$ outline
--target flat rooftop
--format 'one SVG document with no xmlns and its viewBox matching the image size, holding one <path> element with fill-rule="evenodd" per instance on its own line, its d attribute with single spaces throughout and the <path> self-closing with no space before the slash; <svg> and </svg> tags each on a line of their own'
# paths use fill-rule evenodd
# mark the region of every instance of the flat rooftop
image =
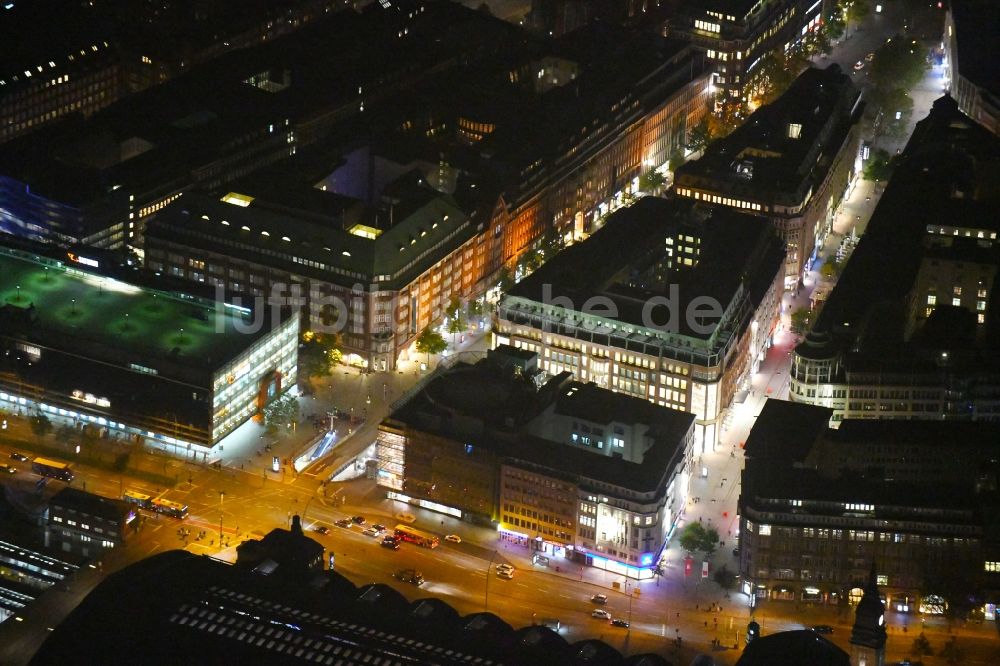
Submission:
<svg viewBox="0 0 1000 666">
<path fill-rule="evenodd" d="M 733 194 L 745 196 L 749 200 L 800 198 L 805 196 L 810 186 L 822 180 L 833 156 L 840 148 L 850 128 L 858 118 L 855 107 L 861 93 L 835 63 L 824 69 L 811 68 L 802 73 L 781 97 L 756 111 L 730 135 L 711 144 L 702 157 L 681 166 L 677 173 L 678 185 L 700 186 L 699 179 L 709 179 L 710 183 L 726 183 Z"/>
<path fill-rule="evenodd" d="M 267 322 L 257 332 L 244 332 L 244 316 L 233 309 L 220 307 L 204 299 L 140 287 L 72 267 L 72 262 L 37 261 L 9 250 L 0 250 L 0 317 L 4 323 L 3 336 L 116 366 L 140 371 L 133 364 L 179 380 L 210 380 L 212 371 L 234 358 L 268 330 Z"/>
<path fill-rule="evenodd" d="M 929 115 L 918 123 L 856 249 L 814 324 L 815 332 L 830 332 L 850 337 L 880 320 L 885 328 L 879 336 L 867 335 L 863 342 L 877 344 L 879 340 L 892 340 L 902 352 L 904 316 L 889 316 L 904 305 L 910 297 L 924 256 L 935 251 L 926 248 L 927 230 L 949 224 L 982 229 L 998 229 L 996 211 L 1000 201 L 1000 140 L 960 112 L 954 100 L 947 95 L 935 101 Z M 995 319 L 987 318 L 987 336 L 995 340 L 1000 333 Z"/>
<path fill-rule="evenodd" d="M 552 378 L 537 391 L 529 380 L 511 376 L 488 360 L 473 365 L 462 365 L 435 379 L 419 394 L 391 415 L 391 420 L 407 424 L 413 428 L 446 436 L 463 437 L 490 450 L 500 458 L 539 465 L 557 474 L 576 476 L 642 492 L 663 490 L 663 481 L 670 468 L 670 462 L 682 456 L 685 437 L 694 422 L 694 415 L 654 404 L 642 399 L 615 393 L 591 384 L 568 380 L 568 373 Z M 531 429 L 527 422 L 535 418 L 544 419 L 546 409 L 551 406 L 558 413 L 602 423 L 647 424 L 653 443 L 639 463 L 582 449 L 566 443 L 527 434 Z M 484 427 L 476 437 L 451 428 L 453 419 L 459 428 L 468 427 L 468 421 L 480 419 Z"/>
<path fill-rule="evenodd" d="M 683 315 L 692 300 L 699 297 L 712 297 L 725 309 L 745 282 L 749 286 L 752 300 L 761 298 L 783 264 L 785 251 L 768 221 L 756 216 L 721 207 L 709 207 L 691 200 L 645 197 L 634 204 L 611 215 L 603 227 L 585 241 L 566 248 L 509 291 L 509 296 L 556 306 L 568 301 L 577 312 L 594 297 L 602 296 L 614 303 L 616 315 L 605 317 L 639 327 L 646 327 L 643 315 L 645 304 L 655 297 L 669 297 L 669 288 L 676 285 L 679 299 L 675 320 L 680 334 L 691 337 L 708 338 L 713 335 L 693 331 Z M 700 254 L 696 267 L 671 270 L 664 283 L 667 287 L 649 287 L 631 278 L 666 258 L 666 239 L 680 233 L 700 237 Z M 591 311 L 601 317 L 609 309 L 602 305 Z M 658 321 L 665 318 L 665 310 L 660 310 Z M 595 333 L 612 333 L 598 328 Z"/>
</svg>

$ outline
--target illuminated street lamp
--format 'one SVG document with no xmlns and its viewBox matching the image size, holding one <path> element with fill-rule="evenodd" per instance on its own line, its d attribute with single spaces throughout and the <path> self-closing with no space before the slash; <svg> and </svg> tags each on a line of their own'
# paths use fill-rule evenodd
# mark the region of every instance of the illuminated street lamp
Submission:
<svg viewBox="0 0 1000 666">
<path fill-rule="evenodd" d="M 220 523 L 219 532 L 220 548 L 222 544 L 223 534 L 223 504 L 225 493 L 226 492 L 219 490 L 220 500 Z"/>
</svg>

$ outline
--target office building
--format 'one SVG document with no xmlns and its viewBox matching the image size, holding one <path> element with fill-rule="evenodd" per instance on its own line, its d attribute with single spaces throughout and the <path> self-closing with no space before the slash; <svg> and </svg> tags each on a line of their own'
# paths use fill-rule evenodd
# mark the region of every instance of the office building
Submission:
<svg viewBox="0 0 1000 666">
<path fill-rule="evenodd" d="M 47 517 L 46 546 L 54 550 L 73 553 L 85 558 L 98 558 L 107 550 L 124 545 L 128 526 L 131 521 L 136 519 L 135 513 L 121 500 L 107 498 L 70 487 L 60 489 L 50 500 Z"/>
<path fill-rule="evenodd" d="M 874 561 L 878 586 L 892 612 L 941 614 L 945 603 L 961 604 L 962 596 L 975 595 L 977 604 L 992 619 L 1000 590 L 1000 544 L 996 537 L 998 471 L 996 460 L 1000 449 L 997 425 L 988 423 L 936 421 L 845 420 L 837 430 L 828 427 L 832 409 L 771 399 L 766 402 L 747 439 L 740 501 L 740 572 L 743 592 L 752 596 L 752 605 L 768 600 L 831 604 L 860 602 Z"/>
<path fill-rule="evenodd" d="M 1000 15 L 994 3 L 987 0 L 952 0 L 947 3 L 944 32 L 945 62 L 948 72 L 948 92 L 956 100 L 960 111 L 996 135 L 1000 133 L 1000 57 L 994 36 L 1000 29 Z"/>
<path fill-rule="evenodd" d="M 253 46 L 276 38 L 349 3 L 343 0 L 283 0 L 279 2 L 236 0 L 210 3 L 186 3 L 169 0 L 112 0 L 108 2 L 64 3 L 8 2 L 3 5 L 3 20 L 0 24 L 0 43 L 17 44 L 17 49 L 5 49 L 0 60 L 0 144 L 72 114 L 87 117 L 132 93 L 173 78 L 191 67 L 232 50 Z"/>
<path fill-rule="evenodd" d="M 718 102 L 753 103 L 762 59 L 771 54 L 782 54 L 801 40 L 806 33 L 818 29 L 823 19 L 823 0 L 695 0 L 677 4 L 669 13 L 663 27 L 666 34 L 685 39 L 704 50 L 713 67 L 712 84 L 720 93 Z"/>
<path fill-rule="evenodd" d="M 0 252 L 0 405 L 11 411 L 39 411 L 50 416 L 73 419 L 76 423 L 114 437 L 127 437 L 190 459 L 206 460 L 214 445 L 295 383 L 299 318 L 261 302 L 254 308 L 226 306 L 226 302 L 172 290 L 176 285 L 143 277 L 136 271 L 115 278 L 91 256 L 66 252 L 61 259 L 33 252 L 3 248 Z M 36 252 L 52 248 L 38 245 Z"/>
<path fill-rule="evenodd" d="M 805 272 L 811 268 L 824 239 L 829 232 L 850 183 L 860 170 L 859 136 L 862 107 L 861 93 L 836 64 L 822 70 L 811 68 L 800 75 L 780 98 L 756 111 L 733 133 L 710 144 L 701 158 L 682 165 L 675 176 L 674 190 L 678 195 L 755 214 L 770 220 L 786 244 L 785 286 L 792 289 L 800 285 Z"/>
<path fill-rule="evenodd" d="M 581 237 L 609 211 L 637 193 L 639 175 L 666 161 L 683 141 L 689 121 L 705 111 L 699 101 L 705 92 L 696 55 L 686 46 L 649 36 L 630 41 L 626 30 L 597 26 L 550 45 L 544 53 L 522 45 L 506 56 L 436 75 L 424 85 L 415 85 L 390 108 L 367 108 L 362 119 L 342 123 L 333 136 L 229 185 L 213 197 L 191 195 L 155 214 L 145 238 L 148 268 L 199 282 L 222 284 L 231 292 L 258 296 L 281 284 L 300 284 L 308 328 L 340 332 L 348 362 L 374 370 L 390 370 L 412 353 L 412 343 L 422 329 L 441 319 L 450 300 L 479 298 L 496 285 L 500 269 L 511 266 L 543 236 L 554 231 L 565 241 Z M 599 59 L 585 45 L 608 44 Z M 495 39 L 490 21 L 482 29 L 485 40 Z M 370 132 L 373 138 L 359 139 L 354 131 Z"/>
<path fill-rule="evenodd" d="M 736 392 L 745 389 L 771 343 L 778 320 L 784 273 L 784 248 L 767 221 L 729 208 L 713 207 L 690 200 L 646 197 L 612 215 L 604 226 L 584 242 L 566 249 L 508 292 L 499 303 L 494 331 L 495 342 L 539 353 L 541 369 L 556 375 L 566 370 L 582 381 L 696 415 L 695 446 L 699 452 L 712 449 L 717 441 L 719 425 Z M 699 306 L 712 306 L 713 314 L 698 313 Z"/>
<path fill-rule="evenodd" d="M 833 408 L 833 423 L 852 418 L 990 420 L 1000 419 L 1000 352 L 996 278 L 1000 262 L 996 211 L 1000 193 L 994 184 L 1000 171 L 1000 147 L 997 137 L 959 111 L 955 100 L 947 96 L 936 100 L 928 117 L 918 123 L 859 244 L 803 342 L 795 349 L 790 377 L 790 400 Z"/>
<path fill-rule="evenodd" d="M 569 373 L 553 375 L 538 369 L 538 355 L 502 346 L 476 365 L 459 365 L 439 375 L 380 424 L 377 447 L 379 485 L 386 489 L 389 497 L 472 521 L 496 526 L 504 538 L 530 546 L 534 554 L 546 558 L 566 558 L 634 578 L 652 578 L 665 542 L 686 501 L 692 457 L 693 416 L 571 379 Z M 507 362 L 512 359 L 524 359 L 524 370 Z"/>
<path fill-rule="evenodd" d="M 0 154 L 0 231 L 36 239 L 140 250 L 145 219 L 188 190 L 214 191 L 313 142 L 360 115 L 376 112 L 380 105 L 395 105 L 396 95 L 434 73 L 439 74 L 482 51 L 498 50 L 518 28 L 451 3 L 404 2 L 386 6 L 373 2 L 361 12 L 341 11 L 310 22 L 294 32 L 256 46 L 224 53 L 160 85 L 144 90 L 85 119 L 74 116 L 5 145 Z"/>
<path fill-rule="evenodd" d="M 69 552 L 55 553 L 27 539 L 5 535 L 0 540 L 0 561 L 4 562 L 0 570 L 0 624 L 21 613 L 46 590 L 67 580 L 79 567 L 82 562 L 82 558 Z"/>
</svg>

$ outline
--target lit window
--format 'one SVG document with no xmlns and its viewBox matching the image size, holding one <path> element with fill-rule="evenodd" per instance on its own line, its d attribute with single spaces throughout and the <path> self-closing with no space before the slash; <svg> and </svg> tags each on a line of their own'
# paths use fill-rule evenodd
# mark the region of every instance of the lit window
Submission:
<svg viewBox="0 0 1000 666">
<path fill-rule="evenodd" d="M 771 526 L 769 525 L 763 524 L 759 526 L 759 534 L 762 536 L 769 536 L 771 533 Z"/>
<path fill-rule="evenodd" d="M 789 123 L 788 128 L 788 138 L 793 139 L 800 139 L 801 133 L 802 125 L 797 123 Z"/>
<path fill-rule="evenodd" d="M 932 294 L 927 296 L 927 304 L 930 305 L 936 305 L 936 295 Z"/>
<path fill-rule="evenodd" d="M 953 298 L 952 301 L 952 305 L 957 307 L 961 305 L 961 299 L 959 298 Z"/>
</svg>

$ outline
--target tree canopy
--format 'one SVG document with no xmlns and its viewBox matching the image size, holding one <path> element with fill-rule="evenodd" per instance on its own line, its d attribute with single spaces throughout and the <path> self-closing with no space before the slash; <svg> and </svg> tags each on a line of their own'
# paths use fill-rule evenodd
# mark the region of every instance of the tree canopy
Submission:
<svg viewBox="0 0 1000 666">
<path fill-rule="evenodd" d="M 53 427 L 50 419 L 46 415 L 38 413 L 30 418 L 30 427 L 33 433 L 40 440 L 42 439 L 52 431 Z"/>
<path fill-rule="evenodd" d="M 680 544 L 682 548 L 691 553 L 700 551 L 707 556 L 711 555 L 717 549 L 719 541 L 719 535 L 716 529 L 712 527 L 704 527 L 701 522 L 692 522 L 687 525 L 681 534 L 680 539 Z"/>
<path fill-rule="evenodd" d="M 306 376 L 313 376 L 322 377 L 330 375 L 334 367 L 342 361 L 342 354 L 339 336 L 335 334 L 320 334 L 309 330 L 302 334 L 302 341 L 300 345 L 298 366 L 301 373 Z"/>
<path fill-rule="evenodd" d="M 908 39 L 898 33 L 875 51 L 871 65 L 871 80 L 878 96 L 886 96 L 892 89 L 900 88 L 904 90 L 911 89 L 921 81 L 927 68 L 927 50 L 916 40 Z"/>
<path fill-rule="evenodd" d="M 437 354 L 443 352 L 447 347 L 447 343 L 438 331 L 428 325 L 419 335 L 416 341 L 416 350 L 420 353 L 428 354 L 428 361 L 431 354 Z"/>
<path fill-rule="evenodd" d="M 897 161 L 885 149 L 876 149 L 870 156 L 864 167 L 862 175 L 865 180 L 876 181 L 887 181 L 891 175 Z"/>
<path fill-rule="evenodd" d="M 265 407 L 263 411 L 264 423 L 267 428 L 272 431 L 280 427 L 290 428 L 298 419 L 299 415 L 299 405 L 298 400 L 289 395 L 285 395 L 274 400 Z"/>
</svg>

